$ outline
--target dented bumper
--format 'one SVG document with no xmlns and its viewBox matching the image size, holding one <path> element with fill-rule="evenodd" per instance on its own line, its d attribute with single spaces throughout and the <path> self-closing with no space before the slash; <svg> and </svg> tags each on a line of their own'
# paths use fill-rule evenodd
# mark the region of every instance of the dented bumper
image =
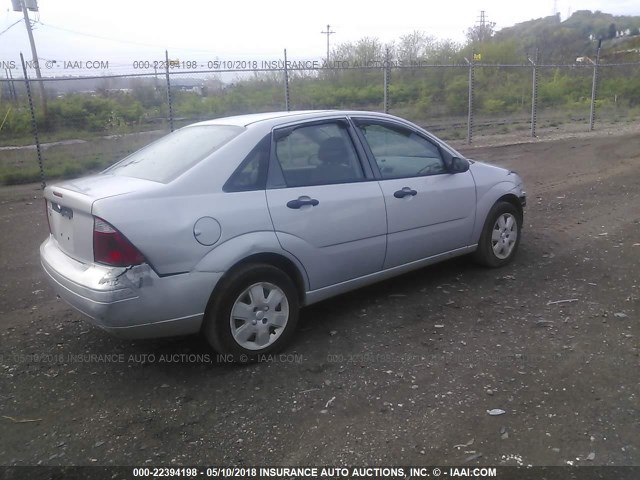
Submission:
<svg viewBox="0 0 640 480">
<path fill-rule="evenodd" d="M 82 263 L 70 257 L 61 250 L 53 238 L 49 237 L 40 247 L 41 263 L 57 294 L 70 305 L 88 317 L 93 324 L 115 335 L 126 338 L 146 338 L 196 333 L 200 330 L 205 308 L 212 290 L 222 274 L 214 272 L 196 272 L 160 277 L 146 264 L 126 268 Z"/>
</svg>

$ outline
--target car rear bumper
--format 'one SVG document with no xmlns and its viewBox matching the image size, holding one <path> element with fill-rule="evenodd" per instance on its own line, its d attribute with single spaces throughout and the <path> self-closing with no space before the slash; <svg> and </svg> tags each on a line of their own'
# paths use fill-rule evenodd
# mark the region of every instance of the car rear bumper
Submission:
<svg viewBox="0 0 640 480">
<path fill-rule="evenodd" d="M 57 294 L 70 305 L 88 317 L 93 324 L 117 336 L 125 338 L 146 338 L 196 333 L 200 330 L 205 308 L 212 290 L 222 274 L 213 272 L 194 272 L 160 277 L 146 264 L 125 268 L 83 263 L 73 259 L 60 250 L 55 240 L 50 236 L 40 247 L 41 263 Z"/>
</svg>

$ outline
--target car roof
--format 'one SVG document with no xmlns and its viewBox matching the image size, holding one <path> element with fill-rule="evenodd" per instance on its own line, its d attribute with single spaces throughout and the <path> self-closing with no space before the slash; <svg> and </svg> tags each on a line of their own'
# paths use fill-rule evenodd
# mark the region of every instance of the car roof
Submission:
<svg viewBox="0 0 640 480">
<path fill-rule="evenodd" d="M 290 121 L 303 120 L 308 120 L 318 118 L 333 117 L 343 115 L 364 115 L 381 117 L 386 118 L 395 118 L 389 115 L 377 112 L 363 111 L 339 110 L 302 110 L 304 111 L 276 112 L 270 112 L 241 115 L 217 118 L 193 124 L 192 126 L 215 125 L 232 125 L 246 127 L 250 125 L 264 122 L 273 123 L 286 123 Z"/>
</svg>

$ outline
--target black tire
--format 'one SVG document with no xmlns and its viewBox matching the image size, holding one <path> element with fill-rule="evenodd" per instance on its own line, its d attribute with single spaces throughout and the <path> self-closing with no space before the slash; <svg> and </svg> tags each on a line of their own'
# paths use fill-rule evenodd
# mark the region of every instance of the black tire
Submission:
<svg viewBox="0 0 640 480">
<path fill-rule="evenodd" d="M 474 254 L 474 258 L 478 263 L 491 268 L 496 268 L 501 267 L 511 262 L 516 254 L 520 243 L 522 224 L 522 217 L 519 211 L 513 204 L 503 201 L 499 201 L 492 208 L 487 216 L 479 241 L 478 247 Z M 502 216 L 503 222 L 507 219 L 512 219 L 515 223 L 511 230 L 507 229 L 503 232 L 497 224 Z M 504 248 L 498 254 L 494 249 L 494 245 L 504 240 L 505 244 L 497 245 L 496 249 Z M 497 240 L 493 238 L 494 230 L 499 231 L 495 235 L 501 237 Z M 514 232 L 516 236 L 514 243 L 512 241 Z"/>
<path fill-rule="evenodd" d="M 203 324 L 203 333 L 211 346 L 219 353 L 225 355 L 225 361 L 233 361 L 243 363 L 254 361 L 261 355 L 274 353 L 282 349 L 289 341 L 296 328 L 299 312 L 298 292 L 290 277 L 281 270 L 268 264 L 246 264 L 230 274 L 216 290 L 208 305 Z M 246 321 L 239 318 L 231 319 L 234 306 L 255 313 L 256 316 Z M 269 297 L 263 294 L 273 292 L 276 300 L 282 296 L 282 300 L 269 311 L 269 306 L 265 304 Z M 253 295 L 248 289 L 259 284 L 258 291 L 262 291 L 265 302 L 253 300 Z M 244 334 L 254 332 L 242 343 L 233 336 L 246 324 Z M 285 323 L 281 328 L 274 323 L 282 323 L 286 306 L 288 313 Z M 263 348 L 260 344 L 265 338 L 269 339 Z"/>
</svg>

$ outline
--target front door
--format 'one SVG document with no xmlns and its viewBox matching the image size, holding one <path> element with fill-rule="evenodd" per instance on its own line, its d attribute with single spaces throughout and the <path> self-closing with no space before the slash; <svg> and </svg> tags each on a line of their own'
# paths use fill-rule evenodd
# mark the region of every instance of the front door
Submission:
<svg viewBox="0 0 640 480">
<path fill-rule="evenodd" d="M 476 192 L 474 179 L 469 171 L 461 173 L 450 173 L 445 166 L 442 150 L 436 142 L 406 127 L 392 123 L 365 119 L 356 121 L 373 157 L 380 174 L 380 184 L 386 204 L 388 227 L 388 245 L 384 268 L 390 268 L 458 249 L 469 245 L 475 218 Z"/>
</svg>

